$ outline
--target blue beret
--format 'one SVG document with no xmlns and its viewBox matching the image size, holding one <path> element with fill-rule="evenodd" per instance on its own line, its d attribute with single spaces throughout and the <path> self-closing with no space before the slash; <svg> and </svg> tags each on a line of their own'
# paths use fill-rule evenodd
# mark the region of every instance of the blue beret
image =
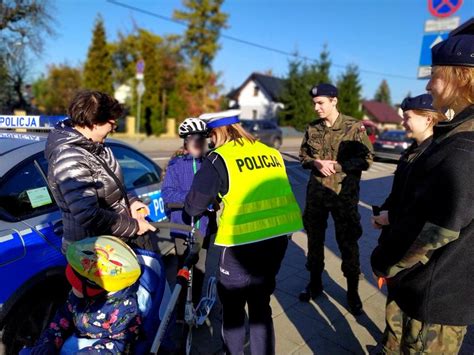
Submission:
<svg viewBox="0 0 474 355">
<path fill-rule="evenodd" d="M 334 86 L 330 84 L 322 83 L 323 84 L 316 85 L 312 87 L 309 93 L 313 98 L 318 96 L 337 97 L 338 95 L 338 89 Z"/>
<path fill-rule="evenodd" d="M 424 94 L 414 97 L 408 97 L 404 99 L 400 106 L 400 107 L 403 111 L 414 110 L 422 110 L 438 112 L 437 111 L 432 105 L 433 100 L 431 95 L 429 94 Z"/>
<path fill-rule="evenodd" d="M 474 35 L 468 34 L 458 34 L 449 37 L 432 48 L 432 66 L 467 66 L 474 67 Z"/>
</svg>

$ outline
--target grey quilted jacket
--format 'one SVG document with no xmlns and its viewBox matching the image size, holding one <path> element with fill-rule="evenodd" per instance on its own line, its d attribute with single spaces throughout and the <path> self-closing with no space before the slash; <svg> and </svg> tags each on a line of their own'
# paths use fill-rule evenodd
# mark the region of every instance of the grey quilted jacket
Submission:
<svg viewBox="0 0 474 355">
<path fill-rule="evenodd" d="M 63 238 L 66 242 L 70 242 L 83 239 L 90 236 L 105 234 L 125 238 L 134 236 L 138 230 L 138 222 L 132 218 L 124 197 L 114 180 L 99 161 L 98 157 L 102 159 L 121 181 L 123 181 L 121 169 L 111 150 L 102 144 L 92 142 L 69 125 L 67 121 L 59 124 L 49 134 L 46 145 L 45 156 L 49 163 L 48 170 L 48 181 L 54 197 L 62 213 L 63 229 Z M 129 195 L 130 204 L 137 198 Z"/>
</svg>

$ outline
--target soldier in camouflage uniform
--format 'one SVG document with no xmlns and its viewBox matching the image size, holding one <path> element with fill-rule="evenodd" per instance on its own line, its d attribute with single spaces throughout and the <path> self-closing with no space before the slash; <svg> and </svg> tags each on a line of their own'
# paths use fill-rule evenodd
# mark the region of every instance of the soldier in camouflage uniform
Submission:
<svg viewBox="0 0 474 355">
<path fill-rule="evenodd" d="M 310 92 L 315 106 L 315 110 L 320 118 L 308 126 L 302 143 L 299 156 L 303 167 L 312 171 L 307 189 L 306 204 L 303 219 L 308 238 L 308 247 L 307 268 L 310 272 L 310 283 L 300 295 L 300 301 L 307 301 L 320 295 L 323 290 L 321 276 L 324 269 L 324 244 L 328 218 L 330 212 L 335 222 L 336 238 L 342 256 L 342 270 L 347 280 L 348 288 L 347 297 L 350 311 L 355 314 L 362 314 L 362 303 L 358 294 L 358 287 L 360 271 L 358 239 L 363 235 L 358 211 L 359 185 L 362 171 L 368 169 L 373 159 L 372 147 L 361 121 L 339 113 L 337 109 L 337 89 L 329 84 L 321 84 L 312 88 Z"/>
</svg>

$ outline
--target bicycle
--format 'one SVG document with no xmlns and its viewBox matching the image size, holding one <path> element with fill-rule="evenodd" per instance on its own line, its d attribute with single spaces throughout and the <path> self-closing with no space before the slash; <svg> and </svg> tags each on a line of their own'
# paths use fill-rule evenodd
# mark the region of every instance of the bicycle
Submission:
<svg viewBox="0 0 474 355">
<path fill-rule="evenodd" d="M 180 295 L 186 288 L 186 298 L 184 316 L 184 323 L 187 328 L 185 330 L 186 334 L 185 349 L 186 354 L 190 354 L 192 345 L 192 329 L 203 324 L 208 317 L 215 303 L 217 294 L 216 286 L 217 282 L 215 277 L 210 277 L 208 281 L 206 293 L 195 308 L 194 306 L 192 296 L 193 267 L 199 259 L 198 255 L 201 248 L 204 238 L 194 224 L 194 218 L 193 218 L 190 226 L 179 225 L 165 222 L 151 223 L 157 227 L 172 227 L 189 233 L 187 238 L 188 248 L 188 254 L 182 266 L 177 274 L 175 286 L 161 323 L 155 336 L 150 352 L 150 354 L 157 354 L 164 339 L 178 301 Z M 178 204 L 174 205 L 169 204 L 167 207 L 171 209 L 176 208 L 182 208 L 183 206 Z"/>
</svg>

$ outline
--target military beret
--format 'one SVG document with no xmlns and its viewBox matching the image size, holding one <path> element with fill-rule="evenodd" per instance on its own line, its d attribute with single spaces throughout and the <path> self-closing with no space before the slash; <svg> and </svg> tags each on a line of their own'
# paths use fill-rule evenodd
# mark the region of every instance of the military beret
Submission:
<svg viewBox="0 0 474 355">
<path fill-rule="evenodd" d="M 445 40 L 439 43 L 432 48 L 432 66 L 467 66 L 474 67 L 474 35 L 461 33 L 449 37 Z"/>
<path fill-rule="evenodd" d="M 323 84 L 316 85 L 312 87 L 309 93 L 313 98 L 318 96 L 337 97 L 338 95 L 338 89 L 334 86 L 330 84 L 325 83 L 321 83 Z"/>
<path fill-rule="evenodd" d="M 403 111 L 414 110 L 419 110 L 432 111 L 436 112 L 439 111 L 435 109 L 432 105 L 433 100 L 431 95 L 429 94 L 424 94 L 414 97 L 408 97 L 404 99 L 400 106 L 400 107 Z"/>
</svg>

